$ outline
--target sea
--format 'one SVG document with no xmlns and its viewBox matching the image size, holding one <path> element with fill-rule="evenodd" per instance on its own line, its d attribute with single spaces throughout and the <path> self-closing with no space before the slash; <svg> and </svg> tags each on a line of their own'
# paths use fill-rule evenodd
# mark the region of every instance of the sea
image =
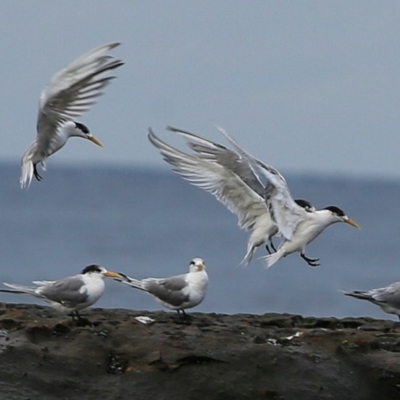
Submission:
<svg viewBox="0 0 400 400">
<path fill-rule="evenodd" d="M 136 278 L 166 277 L 187 272 L 191 259 L 197 256 L 204 259 L 210 281 L 206 299 L 192 311 L 232 314 L 241 313 L 261 314 L 275 312 L 321 317 L 351 317 L 368 316 L 376 318 L 397 320 L 397 317 L 386 314 L 373 304 L 345 296 L 342 291 L 363 290 L 385 286 L 400 279 L 400 180 L 370 179 L 344 175 L 324 175 L 284 174 L 294 196 L 309 200 L 318 209 L 332 204 L 338 206 L 360 225 L 361 229 L 338 223 L 329 227 L 307 247 L 306 256 L 320 258 L 320 267 L 310 267 L 296 253 L 284 258 L 267 270 L 259 258 L 267 253 L 261 246 L 247 268 L 239 265 L 246 251 L 248 233 L 238 227 L 237 218 L 210 194 L 186 182 L 167 168 L 149 168 L 134 166 L 61 166 L 50 163 L 41 182 L 33 181 L 28 190 L 21 190 L 19 183 L 19 164 L 2 162 L 1 166 L 0 217 L 0 282 L 29 284 L 34 280 L 55 280 L 79 273 L 85 266 L 95 263 Z M 158 311 L 163 307 L 147 294 L 106 278 L 106 291 L 95 307 Z M 31 296 L 0 293 L 0 302 L 45 304 Z"/>
</svg>

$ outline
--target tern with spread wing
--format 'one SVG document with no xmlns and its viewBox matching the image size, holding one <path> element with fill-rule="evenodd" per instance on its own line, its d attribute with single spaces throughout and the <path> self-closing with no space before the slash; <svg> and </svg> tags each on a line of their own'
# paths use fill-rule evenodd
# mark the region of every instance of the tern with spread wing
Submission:
<svg viewBox="0 0 400 400">
<path fill-rule="evenodd" d="M 250 262 L 257 247 L 266 244 L 266 249 L 270 252 L 269 245 L 275 250 L 272 240 L 273 236 L 278 233 L 278 229 L 271 217 L 264 199 L 265 187 L 248 163 L 240 154 L 221 145 L 193 133 L 169 127 L 168 129 L 184 136 L 190 149 L 195 153 L 187 154 L 166 143 L 156 136 L 150 128 L 148 136 L 151 143 L 159 150 L 165 161 L 174 166 L 174 171 L 191 183 L 209 192 L 213 195 L 233 213 L 237 215 L 239 228 L 251 231 L 248 241 L 246 254 L 241 263 L 246 265 Z M 295 200 L 298 204 L 306 210 L 313 209 L 312 205 L 304 200 Z"/>
<path fill-rule="evenodd" d="M 35 286 L 31 287 L 17 284 L 3 283 L 14 290 L 1 289 L 0 292 L 19 294 L 29 294 L 50 304 L 50 306 L 62 313 L 67 313 L 71 315 L 73 319 L 81 319 L 78 311 L 88 307 L 95 303 L 100 298 L 103 293 L 105 288 L 104 277 L 123 278 L 120 274 L 106 270 L 105 268 L 98 265 L 90 265 L 83 269 L 82 273 L 56 281 L 33 281 Z"/>
<path fill-rule="evenodd" d="M 252 156 L 239 146 L 230 134 L 220 128 L 218 129 L 233 147 L 235 151 L 229 150 L 222 146 L 196 135 L 174 128 L 169 129 L 182 135 L 188 140 L 188 146 L 197 153 L 198 157 L 184 153 L 163 142 L 150 129 L 148 137 L 150 141 L 160 152 L 166 161 L 174 166 L 174 171 L 180 174 L 184 179 L 213 193 L 221 193 L 221 188 L 225 188 L 226 205 L 230 201 L 233 205 L 232 210 L 239 215 L 239 225 L 241 221 L 239 209 L 247 218 L 251 217 L 253 225 L 248 218 L 247 226 L 243 224 L 244 228 L 251 229 L 255 232 L 254 227 L 263 220 L 258 216 L 262 214 L 264 219 L 268 218 L 272 226 L 271 230 L 267 230 L 262 222 L 263 242 L 269 241 L 274 234 L 284 237 L 276 252 L 264 257 L 267 267 L 271 266 L 281 258 L 295 252 L 300 252 L 301 257 L 311 266 L 317 266 L 319 260 L 307 257 L 304 252 L 307 244 L 314 240 L 326 227 L 337 222 L 344 222 L 356 228 L 360 227 L 339 208 L 335 206 L 329 206 L 322 210 L 317 210 L 308 202 L 303 200 L 295 201 L 292 197 L 284 177 L 274 168 L 263 163 Z M 199 161 L 210 162 L 221 167 L 224 173 L 228 170 L 227 164 L 235 177 L 234 185 L 229 186 L 224 176 L 218 180 L 208 172 L 204 172 L 204 166 Z M 262 212 L 258 209 L 258 214 L 254 213 L 248 201 L 258 195 L 257 205 L 260 209 L 262 203 L 264 208 Z M 222 151 L 226 159 L 217 161 L 216 153 L 219 157 Z M 234 201 L 232 198 L 232 186 L 236 191 Z M 251 188 L 252 198 L 248 194 L 248 188 Z M 248 251 L 245 260 L 249 260 L 248 255 L 253 253 Z M 261 184 L 261 176 L 267 181 Z M 255 247 L 257 242 L 253 241 Z"/>
<path fill-rule="evenodd" d="M 165 278 L 148 278 L 141 280 L 132 278 L 120 273 L 125 279 L 118 281 L 129 286 L 142 290 L 152 295 L 159 303 L 168 308 L 177 311 L 178 315 L 186 315 L 184 310 L 198 305 L 204 300 L 208 285 L 208 276 L 205 269 L 204 261 L 199 258 L 194 258 L 189 265 L 189 273 Z"/>
<path fill-rule="evenodd" d="M 389 314 L 396 314 L 400 320 L 400 282 L 396 282 L 386 287 L 374 289 L 367 291 L 362 291 L 344 292 L 345 295 L 353 297 L 359 299 L 368 301 L 378 306 L 385 312 Z"/>
<path fill-rule="evenodd" d="M 41 164 L 44 170 L 46 166 L 46 159 L 64 146 L 70 137 L 79 137 L 87 139 L 98 145 L 102 146 L 98 139 L 94 137 L 86 126 L 74 120 L 89 110 L 99 96 L 103 94 L 102 89 L 115 77 L 104 74 L 123 65 L 122 61 L 114 58 L 107 54 L 111 50 L 119 45 L 119 43 L 112 43 L 94 49 L 78 58 L 56 74 L 52 78 L 41 94 L 39 102 L 39 108 L 37 120 L 37 138 L 26 150 L 21 159 L 21 174 L 20 183 L 22 188 L 29 186 L 34 175 L 39 182 L 42 178 L 37 171 L 37 164 Z"/>
</svg>

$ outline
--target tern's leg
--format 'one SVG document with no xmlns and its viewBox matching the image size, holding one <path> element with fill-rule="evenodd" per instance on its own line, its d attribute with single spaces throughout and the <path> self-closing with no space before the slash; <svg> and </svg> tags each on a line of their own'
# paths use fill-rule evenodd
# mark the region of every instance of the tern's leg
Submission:
<svg viewBox="0 0 400 400">
<path fill-rule="evenodd" d="M 268 242 L 265 247 L 266 247 L 267 252 L 270 254 L 272 254 L 272 251 L 270 250 L 270 246 L 274 253 L 275 251 L 276 253 L 276 249 L 273 243 L 272 239 L 269 240 L 269 244 L 268 246 Z"/>
<path fill-rule="evenodd" d="M 181 310 L 176 310 L 178 314 L 179 318 L 183 320 L 188 318 L 188 316 L 183 309 Z"/>
<path fill-rule="evenodd" d="M 300 256 L 307 262 L 309 266 L 316 267 L 320 265 L 318 262 L 320 260 L 317 258 L 308 258 L 304 253 L 300 253 Z"/>
<path fill-rule="evenodd" d="M 36 164 L 34 164 L 34 175 L 37 180 L 40 181 L 44 178 L 38 173 Z"/>
</svg>

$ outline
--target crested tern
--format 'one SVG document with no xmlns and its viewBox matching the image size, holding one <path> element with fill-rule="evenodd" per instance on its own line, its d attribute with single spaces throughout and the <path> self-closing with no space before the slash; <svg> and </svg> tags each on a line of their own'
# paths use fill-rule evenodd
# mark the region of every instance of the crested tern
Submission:
<svg viewBox="0 0 400 400">
<path fill-rule="evenodd" d="M 397 315 L 400 321 L 400 282 L 396 282 L 391 284 L 386 287 L 374 289 L 367 291 L 362 291 L 344 292 L 345 295 L 353 297 L 359 299 L 366 300 L 378 306 L 385 312 L 389 314 L 393 314 Z"/>
<path fill-rule="evenodd" d="M 304 252 L 307 244 L 314 240 L 326 227 L 337 222 L 344 222 L 354 227 L 359 228 L 358 224 L 351 219 L 339 208 L 335 206 L 329 206 L 321 210 L 317 210 L 308 202 L 303 200 L 295 201 L 291 195 L 285 179 L 274 167 L 264 164 L 240 147 L 230 134 L 221 128 L 217 128 L 233 147 L 235 151 L 228 150 L 223 146 L 188 132 L 174 128 L 167 128 L 175 132 L 181 134 L 188 140 L 187 145 L 200 156 L 196 158 L 180 151 L 160 140 L 150 129 L 148 136 L 149 140 L 160 152 L 166 161 L 175 167 L 174 171 L 178 173 L 186 180 L 209 191 L 218 197 L 216 193 L 226 202 L 230 201 L 233 205 L 229 204 L 233 211 L 240 215 L 235 209 L 241 211 L 246 216 L 250 215 L 252 219 L 246 226 L 253 230 L 256 222 L 261 223 L 260 212 L 250 214 L 251 206 L 247 201 L 253 197 L 246 197 L 250 186 L 252 196 L 257 196 L 257 207 L 263 205 L 264 209 L 262 213 L 267 215 L 271 224 L 271 228 L 268 232 L 270 236 L 266 238 L 266 225 L 263 221 L 263 239 L 266 243 L 274 234 L 284 237 L 275 253 L 262 257 L 268 268 L 282 258 L 294 252 L 300 252 L 301 257 L 311 266 L 317 266 L 319 260 L 307 257 Z M 208 171 L 204 172 L 204 167 L 199 160 L 221 165 L 226 170 L 228 165 L 235 177 L 235 185 L 221 186 L 221 180 L 217 180 Z M 221 187 L 229 193 L 228 201 L 220 195 Z M 236 189 L 235 200 L 232 200 L 232 186 Z M 260 175 L 267 181 L 263 185 Z M 248 260 L 249 250 L 244 260 Z M 257 242 L 253 241 L 255 247 Z"/>
<path fill-rule="evenodd" d="M 218 128 L 223 135 L 231 144 L 249 163 L 253 168 L 258 169 L 263 176 L 268 180 L 264 194 L 266 203 L 270 212 L 271 216 L 277 227 L 279 234 L 284 238 L 275 253 L 262 257 L 268 268 L 284 257 L 295 252 L 299 252 L 301 257 L 310 265 L 314 267 L 320 265 L 317 258 L 310 258 L 305 255 L 305 247 L 322 233 L 327 227 L 335 223 L 342 222 L 359 229 L 359 225 L 345 214 L 343 210 L 336 206 L 328 206 L 321 210 L 311 209 L 305 209 L 295 202 L 291 194 L 285 179 L 274 167 L 264 164 L 252 156 L 242 148 L 238 144 L 234 138 L 226 131 L 222 128 Z"/>
<path fill-rule="evenodd" d="M 115 76 L 105 76 L 104 74 L 123 65 L 122 61 L 112 57 L 106 53 L 121 43 L 111 43 L 94 49 L 82 55 L 53 76 L 40 95 L 37 123 L 37 134 L 36 139 L 27 149 L 21 157 L 21 176 L 20 180 L 21 188 L 28 187 L 34 175 L 39 182 L 43 177 L 37 172 L 37 164 L 41 164 L 42 168 L 46 170 L 46 159 L 64 146 L 70 137 L 79 137 L 87 139 L 102 147 L 100 141 L 92 135 L 85 125 L 74 120 L 89 110 L 99 96 L 103 94 L 102 90 Z"/>
<path fill-rule="evenodd" d="M 107 271 L 104 267 L 94 264 L 84 268 L 80 274 L 64 278 L 57 281 L 33 281 L 35 286 L 27 286 L 3 282 L 8 287 L 14 290 L 1 289 L 0 292 L 19 294 L 29 294 L 48 303 L 53 308 L 62 313 L 67 313 L 71 315 L 73 319 L 81 319 L 78 311 L 88 307 L 95 303 L 101 296 L 104 292 L 105 286 L 103 278 L 106 277 L 121 278 L 120 274 L 111 271 Z"/>
<path fill-rule="evenodd" d="M 127 276 L 122 273 L 118 273 L 123 276 L 123 280 L 118 279 L 119 282 L 146 292 L 152 295 L 160 304 L 169 309 L 176 310 L 179 316 L 186 316 L 184 309 L 192 308 L 200 304 L 204 299 L 206 294 L 208 283 L 208 276 L 205 269 L 204 261 L 200 258 L 194 258 L 190 263 L 189 268 L 189 272 L 185 274 L 164 278 L 148 278 L 141 280 L 135 279 Z"/>
<path fill-rule="evenodd" d="M 265 243 L 267 250 L 270 254 L 269 244 L 274 251 L 275 249 L 271 238 L 279 232 L 270 215 L 264 197 L 265 188 L 247 161 L 238 153 L 219 144 L 193 133 L 168 127 L 168 129 L 184 136 L 190 149 L 194 151 L 194 154 L 187 154 L 177 149 L 158 138 L 150 128 L 148 136 L 151 143 L 159 150 L 165 161 L 174 166 L 174 170 L 186 180 L 212 194 L 233 213 L 237 215 L 239 228 L 252 232 L 248 237 L 247 251 L 241 263 L 247 266 L 257 248 Z M 297 199 L 296 201 L 302 208 L 310 210 L 314 208 L 308 201 Z"/>
</svg>

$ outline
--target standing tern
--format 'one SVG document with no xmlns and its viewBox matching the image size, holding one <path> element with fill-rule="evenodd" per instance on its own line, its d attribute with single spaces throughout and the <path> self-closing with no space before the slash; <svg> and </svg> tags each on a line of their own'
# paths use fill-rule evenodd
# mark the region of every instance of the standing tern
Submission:
<svg viewBox="0 0 400 400">
<path fill-rule="evenodd" d="M 362 291 L 344 292 L 345 295 L 353 297 L 359 299 L 366 300 L 374 304 L 379 306 L 384 312 L 397 315 L 400 321 L 400 282 L 396 282 L 386 287 L 374 289 L 367 291 Z"/>
<path fill-rule="evenodd" d="M 274 168 L 263 163 L 246 152 L 225 130 L 218 128 L 236 151 L 228 150 L 224 147 L 201 137 L 179 129 L 168 128 L 182 135 L 188 140 L 188 146 L 197 153 L 199 157 L 190 156 L 176 149 L 157 138 L 151 130 L 148 136 L 151 143 L 158 148 L 166 161 L 175 167 L 174 171 L 192 183 L 205 189 L 214 194 L 221 192 L 221 187 L 230 194 L 225 195 L 234 206 L 248 217 L 247 229 L 254 229 L 256 222 L 262 226 L 263 236 L 256 236 L 261 239 L 261 244 L 276 234 L 282 236 L 283 240 L 276 252 L 265 257 L 267 267 L 271 266 L 281 258 L 294 252 L 298 251 L 303 259 L 311 266 L 318 266 L 318 259 L 308 258 L 305 254 L 305 246 L 316 238 L 327 226 L 337 222 L 344 222 L 358 228 L 357 224 L 345 215 L 343 211 L 335 206 L 329 206 L 322 210 L 316 210 L 308 201 L 293 199 L 283 176 Z M 228 167 L 235 177 L 236 193 L 233 201 L 231 185 L 221 186 L 221 178 L 218 182 L 208 171 L 204 171 L 203 165 L 199 163 L 199 159 Z M 271 229 L 267 231 L 265 222 L 261 224 L 260 211 L 256 215 L 247 201 L 253 197 L 242 195 L 251 188 L 250 193 L 258 199 L 256 203 L 260 208 L 262 203 L 264 208 L 262 214 L 266 214 L 269 218 Z M 249 261 L 255 248 L 246 254 L 244 261 Z M 257 246 L 258 242 L 249 240 L 249 246 Z M 266 183 L 262 185 L 259 175 L 265 178 Z M 223 153 L 226 159 L 216 157 Z M 240 215 L 235 209 L 231 206 L 234 212 Z"/>
<path fill-rule="evenodd" d="M 78 311 L 88 307 L 95 303 L 101 296 L 104 292 L 105 286 L 103 277 L 123 278 L 120 274 L 106 270 L 105 268 L 98 265 L 89 265 L 79 274 L 56 281 L 33 281 L 35 286 L 31 287 L 17 284 L 3 283 L 14 290 L 1 289 L 0 292 L 19 294 L 29 294 L 50 304 L 50 306 L 62 313 L 67 313 L 71 315 L 73 319 L 82 320 Z"/>
<path fill-rule="evenodd" d="M 177 311 L 178 315 L 186 316 L 185 309 L 192 308 L 201 303 L 205 297 L 208 284 L 208 276 L 205 270 L 204 261 L 200 258 L 194 258 L 189 265 L 189 273 L 165 278 L 149 278 L 140 280 L 129 277 L 121 273 L 118 273 L 123 276 L 124 280 L 118 280 L 119 282 L 144 291 L 152 295 L 159 303 L 168 308 Z"/>
<path fill-rule="evenodd" d="M 96 103 L 96 98 L 103 94 L 102 90 L 115 76 L 103 76 L 107 72 L 117 68 L 124 64 L 121 60 L 115 59 L 106 53 L 121 43 L 111 43 L 92 50 L 76 59 L 62 70 L 55 74 L 40 95 L 37 123 L 37 138 L 26 150 L 21 159 L 21 176 L 20 180 L 21 188 L 28 187 L 34 175 L 39 182 L 42 178 L 37 171 L 37 164 L 41 164 L 44 170 L 46 166 L 46 159 L 64 146 L 70 137 L 79 137 L 87 139 L 99 146 L 103 146 L 99 140 L 92 135 L 87 127 L 74 119 L 80 116 Z"/>
<path fill-rule="evenodd" d="M 240 154 L 221 145 L 193 133 L 169 127 L 168 129 L 184 136 L 187 140 L 187 144 L 196 153 L 188 154 L 183 152 L 166 143 L 156 136 L 150 128 L 148 136 L 151 143 L 159 150 L 165 161 L 174 166 L 174 171 L 191 183 L 211 193 L 233 213 L 237 215 L 239 228 L 251 231 L 248 241 L 246 254 L 241 263 L 246 265 L 250 262 L 257 247 L 265 243 L 269 253 L 268 242 L 273 250 L 275 250 L 272 240 L 273 236 L 279 232 L 270 215 L 264 197 L 265 188 L 247 161 Z M 306 209 L 313 209 L 312 205 L 304 200 L 296 200 L 300 206 Z"/>
</svg>

